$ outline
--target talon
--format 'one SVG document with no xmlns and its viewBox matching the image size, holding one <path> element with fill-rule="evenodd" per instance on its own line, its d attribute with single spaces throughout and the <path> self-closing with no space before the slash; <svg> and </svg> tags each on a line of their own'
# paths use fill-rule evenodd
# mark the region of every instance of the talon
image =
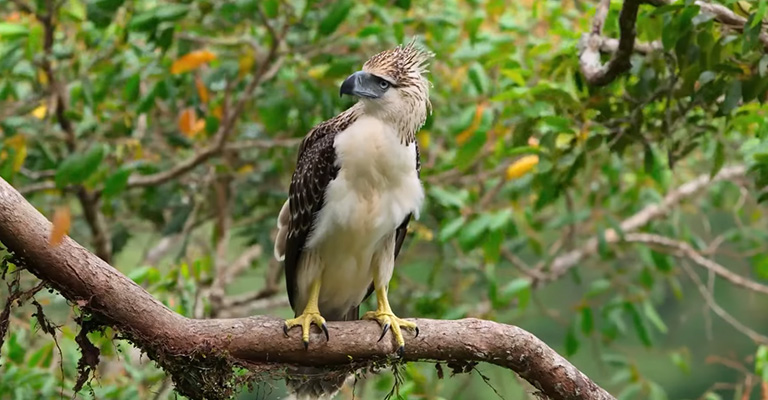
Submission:
<svg viewBox="0 0 768 400">
<path fill-rule="evenodd" d="M 288 333 L 290 329 L 297 326 L 301 327 L 301 336 L 305 349 L 308 349 L 309 343 L 311 324 L 317 325 L 324 333 L 327 341 L 329 337 L 329 333 L 327 328 L 325 319 L 316 311 L 305 311 L 305 312 L 293 319 L 286 320 L 283 329 L 284 334 L 288 337 Z"/>
<path fill-rule="evenodd" d="M 415 338 L 418 337 L 420 332 L 418 326 L 416 326 L 415 329 Z"/>
<path fill-rule="evenodd" d="M 384 337 L 389 330 L 390 328 L 390 323 L 389 325 L 388 323 L 384 325 L 381 335 L 377 342 L 380 342 Z"/>
<path fill-rule="evenodd" d="M 404 357 L 404 345 L 399 346 L 399 347 L 397 351 L 399 357 L 402 358 Z"/>
</svg>

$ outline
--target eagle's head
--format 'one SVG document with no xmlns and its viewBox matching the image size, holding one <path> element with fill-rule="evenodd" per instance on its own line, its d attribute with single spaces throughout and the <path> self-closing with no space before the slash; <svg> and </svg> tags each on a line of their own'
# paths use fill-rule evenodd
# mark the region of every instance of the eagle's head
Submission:
<svg viewBox="0 0 768 400">
<path fill-rule="evenodd" d="M 412 40 L 409 44 L 384 51 L 373 56 L 363 65 L 363 69 L 349 76 L 340 87 L 340 95 L 346 94 L 358 97 L 364 108 L 365 114 L 375 116 L 397 125 L 403 138 L 408 142 L 412 141 L 416 132 L 424 123 L 431 108 L 429 97 L 429 81 L 423 76 L 427 71 L 427 63 L 434 53 L 419 49 Z"/>
</svg>

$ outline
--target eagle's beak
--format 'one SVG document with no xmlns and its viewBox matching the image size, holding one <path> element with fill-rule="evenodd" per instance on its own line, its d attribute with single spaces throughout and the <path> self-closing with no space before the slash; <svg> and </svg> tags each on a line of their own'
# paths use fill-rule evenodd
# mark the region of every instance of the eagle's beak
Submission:
<svg viewBox="0 0 768 400">
<path fill-rule="evenodd" d="M 340 97 L 345 94 L 358 97 L 371 98 L 376 98 L 381 95 L 372 89 L 375 84 L 372 78 L 372 75 L 363 71 L 358 71 L 348 77 L 342 84 L 340 88 Z"/>
</svg>

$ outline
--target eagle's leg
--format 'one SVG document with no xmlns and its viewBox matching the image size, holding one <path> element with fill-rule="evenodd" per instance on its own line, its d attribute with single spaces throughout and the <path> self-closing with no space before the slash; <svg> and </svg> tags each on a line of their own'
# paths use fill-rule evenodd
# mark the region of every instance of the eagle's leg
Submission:
<svg viewBox="0 0 768 400">
<path fill-rule="evenodd" d="M 375 320 L 379 323 L 383 330 L 379 341 L 381 341 L 386 334 L 391 328 L 392 333 L 395 338 L 398 345 L 398 352 L 401 357 L 404 353 L 404 341 L 402 333 L 402 329 L 414 329 L 417 337 L 419 333 L 418 326 L 414 323 L 401 319 L 392 312 L 388 299 L 386 286 L 380 286 L 376 288 L 377 304 L 377 310 L 368 312 L 363 315 L 363 319 Z"/>
<path fill-rule="evenodd" d="M 318 301 L 321 284 L 320 276 L 310 285 L 309 299 L 303 313 L 295 318 L 286 320 L 284 326 L 284 332 L 287 337 L 288 330 L 295 326 L 302 326 L 302 339 L 305 349 L 308 349 L 309 343 L 309 335 L 312 322 L 322 329 L 328 341 L 329 335 L 325 320 L 320 314 L 318 306 Z"/>
</svg>

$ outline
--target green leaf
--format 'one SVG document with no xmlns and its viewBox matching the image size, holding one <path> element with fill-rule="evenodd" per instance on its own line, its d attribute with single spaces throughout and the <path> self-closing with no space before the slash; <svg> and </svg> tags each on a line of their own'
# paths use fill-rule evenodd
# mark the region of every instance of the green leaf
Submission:
<svg viewBox="0 0 768 400">
<path fill-rule="evenodd" d="M 645 315 L 652 324 L 662 333 L 667 333 L 668 329 L 667 327 L 649 300 L 645 300 L 643 304 L 643 310 Z"/>
<path fill-rule="evenodd" d="M 104 187 L 102 195 L 106 197 L 113 197 L 123 192 L 127 184 L 129 178 L 134 169 L 130 167 L 123 166 L 105 180 Z"/>
<path fill-rule="evenodd" d="M 163 22 L 177 21 L 184 17 L 189 11 L 189 6 L 182 4 L 165 4 L 158 7 L 153 10 L 156 18 L 160 21 Z"/>
<path fill-rule="evenodd" d="M 738 104 L 742 97 L 742 82 L 738 80 L 734 80 L 729 87 L 726 93 L 725 98 L 720 107 L 720 113 L 723 115 L 728 115 L 734 109 L 738 106 Z"/>
<path fill-rule="evenodd" d="M 518 278 L 505 285 L 501 292 L 502 298 L 510 300 L 514 298 L 518 298 L 518 304 L 521 309 L 525 309 L 529 302 L 531 297 L 531 281 L 527 278 Z"/>
<path fill-rule="evenodd" d="M 588 298 L 592 298 L 604 293 L 611 288 L 611 282 L 605 279 L 600 279 L 592 282 L 589 289 L 585 295 Z"/>
<path fill-rule="evenodd" d="M 76 153 L 69 156 L 61 163 L 57 169 L 55 177 L 55 182 L 57 187 L 62 188 L 70 184 L 76 184 L 84 182 L 94 173 L 101 163 L 105 155 L 106 150 L 104 145 L 96 144 L 89 148 L 85 154 Z"/>
<path fill-rule="evenodd" d="M 128 79 L 123 90 L 123 96 L 126 101 L 133 103 L 138 99 L 139 94 L 140 78 L 140 74 L 136 73 Z"/>
<path fill-rule="evenodd" d="M 469 77 L 475 88 L 479 94 L 487 94 L 490 84 L 489 83 L 489 79 L 482 65 L 476 62 L 470 68 L 468 72 Z"/>
<path fill-rule="evenodd" d="M 466 221 L 465 216 L 461 216 L 446 224 L 442 227 L 438 235 L 438 240 L 444 242 L 454 236 L 464 225 Z"/>
<path fill-rule="evenodd" d="M 580 346 L 580 342 L 577 337 L 576 332 L 575 324 L 571 324 L 567 332 L 565 339 L 565 352 L 567 357 L 574 355 L 578 350 Z"/>
<path fill-rule="evenodd" d="M 29 29 L 24 25 L 4 22 L 0 22 L 0 39 L 7 40 L 17 39 L 18 38 L 27 36 L 29 33 Z"/>
<path fill-rule="evenodd" d="M 352 0 L 342 0 L 334 3 L 327 15 L 322 20 L 318 28 L 319 35 L 323 36 L 327 36 L 335 32 L 340 25 L 341 25 L 348 15 L 353 5 Z"/>
<path fill-rule="evenodd" d="M 650 334 L 645 320 L 642 316 L 637 307 L 635 303 L 629 302 L 625 302 L 624 305 L 625 310 L 629 312 L 635 328 L 635 331 L 638 337 L 645 346 L 650 347 L 652 346 L 652 342 Z"/>
<path fill-rule="evenodd" d="M 273 18 L 277 17 L 278 14 L 279 0 L 263 0 L 262 4 L 264 8 L 264 13 L 267 18 Z"/>
<path fill-rule="evenodd" d="M 725 160 L 724 147 L 723 143 L 719 140 L 717 140 L 714 151 L 712 168 L 710 172 L 710 178 L 712 178 L 722 169 Z"/>
</svg>

